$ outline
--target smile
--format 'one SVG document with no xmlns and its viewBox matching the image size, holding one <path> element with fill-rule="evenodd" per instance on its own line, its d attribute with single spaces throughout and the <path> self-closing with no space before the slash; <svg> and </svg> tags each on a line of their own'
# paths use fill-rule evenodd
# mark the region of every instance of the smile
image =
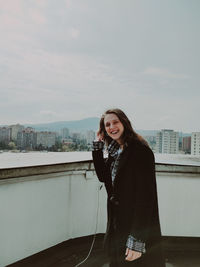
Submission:
<svg viewBox="0 0 200 267">
<path fill-rule="evenodd" d="M 116 134 L 120 131 L 114 131 L 112 132 L 110 133 L 112 134 Z"/>
</svg>

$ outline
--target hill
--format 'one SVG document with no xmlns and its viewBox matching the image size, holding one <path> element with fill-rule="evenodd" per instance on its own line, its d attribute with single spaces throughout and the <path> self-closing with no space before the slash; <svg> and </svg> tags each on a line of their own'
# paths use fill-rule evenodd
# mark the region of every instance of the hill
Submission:
<svg viewBox="0 0 200 267">
<path fill-rule="evenodd" d="M 23 126 L 28 127 L 32 127 L 38 131 L 59 131 L 64 128 L 67 128 L 71 130 L 71 131 L 84 132 L 88 130 L 92 130 L 96 131 L 98 128 L 99 122 L 99 118 L 95 117 L 90 117 L 92 118 L 81 119 L 83 120 L 69 121 L 64 121 L 48 123 L 36 124 L 26 124 Z"/>
</svg>

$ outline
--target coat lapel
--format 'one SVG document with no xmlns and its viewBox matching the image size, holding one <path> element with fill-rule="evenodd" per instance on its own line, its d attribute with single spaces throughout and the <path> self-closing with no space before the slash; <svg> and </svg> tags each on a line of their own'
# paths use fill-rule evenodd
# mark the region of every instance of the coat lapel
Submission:
<svg viewBox="0 0 200 267">
<path fill-rule="evenodd" d="M 106 181 L 106 183 L 105 184 L 108 195 L 108 196 L 112 195 L 113 191 L 113 188 L 111 175 L 108 175 Z M 107 159 L 107 163 L 109 170 L 110 168 L 111 162 L 113 161 L 112 157 L 108 157 Z"/>
<path fill-rule="evenodd" d="M 120 174 L 123 169 L 126 165 L 127 161 L 129 157 L 134 157 L 136 155 L 137 147 L 137 146 L 134 141 L 132 142 L 128 145 L 122 153 L 121 156 L 119 163 L 118 169 L 116 174 L 116 178 L 115 178 L 113 186 L 113 190 L 116 192 L 119 182 L 121 178 L 121 174 Z"/>
<path fill-rule="evenodd" d="M 119 175 L 121 170 L 122 170 L 125 165 L 130 154 L 131 150 L 128 146 L 122 153 L 121 156 L 118 167 L 116 175 L 113 186 L 114 190 L 115 190 L 117 186 L 120 179 L 120 175 Z"/>
</svg>

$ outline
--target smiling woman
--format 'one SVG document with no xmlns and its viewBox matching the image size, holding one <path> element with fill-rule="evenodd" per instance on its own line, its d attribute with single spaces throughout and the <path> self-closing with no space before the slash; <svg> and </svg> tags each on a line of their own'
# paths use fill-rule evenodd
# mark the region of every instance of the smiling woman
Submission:
<svg viewBox="0 0 200 267">
<path fill-rule="evenodd" d="M 106 111 L 102 116 L 100 122 L 100 128 L 97 134 L 98 140 L 94 141 L 93 150 L 93 159 L 96 172 L 99 180 L 105 183 L 108 197 L 107 203 L 108 215 L 108 219 L 104 245 L 110 259 L 110 267 L 128 266 L 147 267 L 165 267 L 161 246 L 161 234 L 158 209 L 157 192 L 155 174 L 155 166 L 154 155 L 145 140 L 134 131 L 128 118 L 121 109 L 112 109 Z M 104 144 L 108 151 L 108 159 L 103 159 L 103 150 Z"/>
<path fill-rule="evenodd" d="M 119 119 L 116 114 L 112 113 L 111 114 L 107 114 L 104 120 L 105 128 L 107 134 L 114 140 L 120 143 L 120 138 L 122 135 L 124 131 L 124 127 L 120 120 Z"/>
</svg>

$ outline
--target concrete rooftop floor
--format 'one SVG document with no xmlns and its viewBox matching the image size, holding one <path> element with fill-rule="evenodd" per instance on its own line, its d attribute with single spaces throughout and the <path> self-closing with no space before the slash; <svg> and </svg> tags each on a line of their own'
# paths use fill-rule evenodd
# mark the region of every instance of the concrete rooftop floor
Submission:
<svg viewBox="0 0 200 267">
<path fill-rule="evenodd" d="M 85 237 L 74 239 L 69 240 L 24 259 L 8 266 L 11 267 L 75 267 L 79 263 L 85 259 L 90 249 L 93 240 L 93 236 L 88 236 L 90 237 Z M 181 238 L 173 238 L 172 240 L 167 238 L 164 242 L 164 248 L 166 263 L 166 267 L 200 267 L 200 238 L 187 239 Z M 87 267 L 108 267 L 108 261 L 104 254 L 102 250 L 102 243 L 103 235 L 97 235 L 94 246 L 92 252 L 90 256 L 84 264 L 78 266 Z"/>
</svg>

